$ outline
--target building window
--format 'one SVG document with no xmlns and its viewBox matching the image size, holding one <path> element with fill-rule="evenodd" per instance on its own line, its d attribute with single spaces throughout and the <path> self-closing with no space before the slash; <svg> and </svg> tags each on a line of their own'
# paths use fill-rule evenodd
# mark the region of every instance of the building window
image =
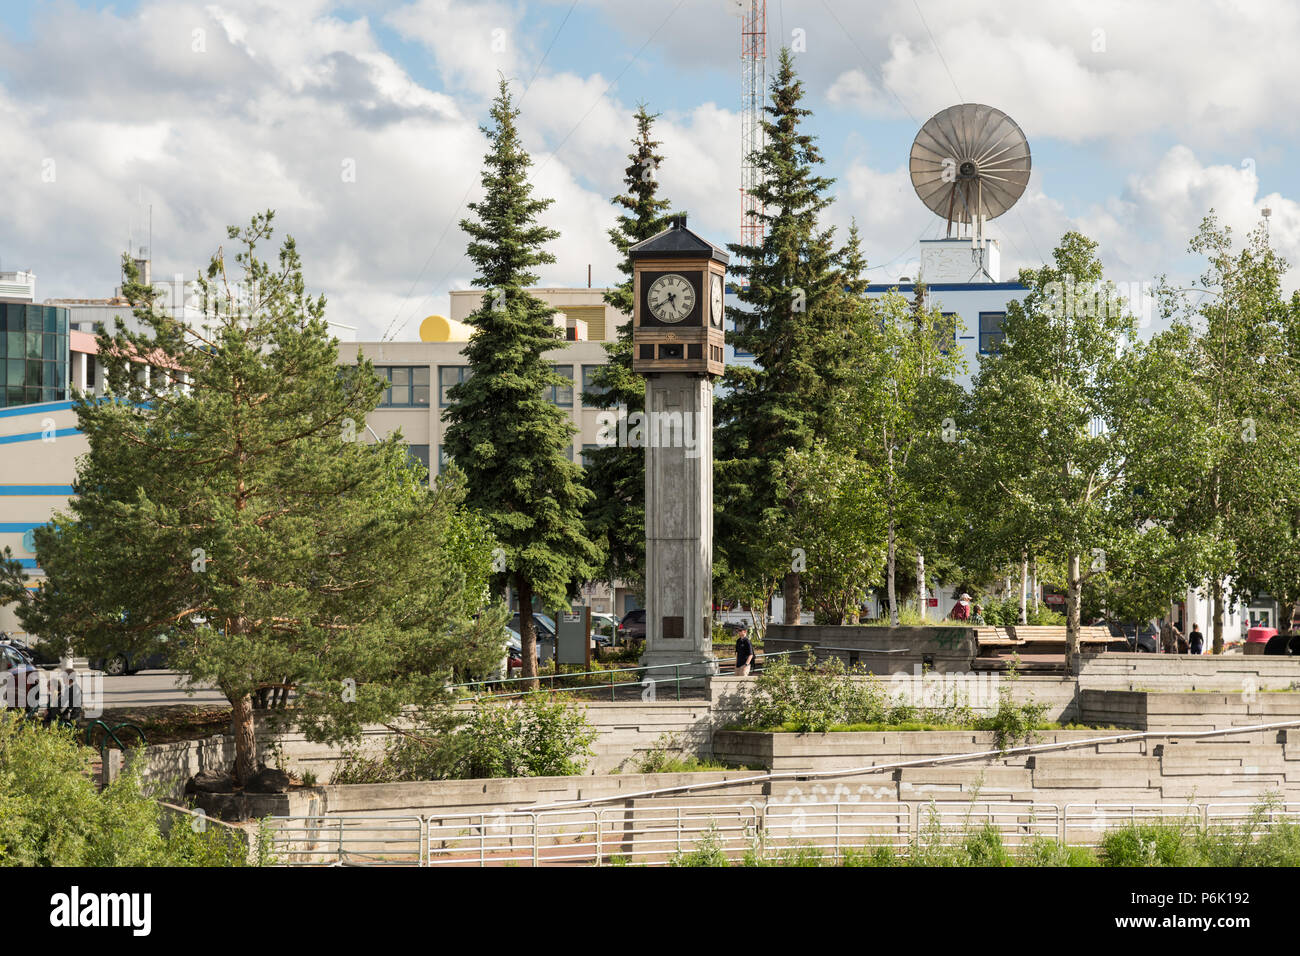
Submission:
<svg viewBox="0 0 1300 956">
<path fill-rule="evenodd" d="M 85 391 L 93 393 L 96 386 L 96 377 L 97 371 L 95 354 L 85 354 Z"/>
<path fill-rule="evenodd" d="M 0 406 L 11 406 L 67 399 L 68 391 L 68 310 L 47 306 L 0 303 Z"/>
<path fill-rule="evenodd" d="M 997 352 L 1004 337 L 1002 325 L 1005 318 L 1005 312 L 980 312 L 979 317 L 979 350 L 981 354 L 989 354 Z"/>
<path fill-rule="evenodd" d="M 735 358 L 754 358 L 754 353 L 741 349 L 735 342 L 735 336 L 744 332 L 744 324 L 741 320 L 733 321 L 733 327 L 732 344 Z"/>
<path fill-rule="evenodd" d="M 568 380 L 568 386 L 558 385 L 548 386 L 545 394 L 548 400 L 560 407 L 573 407 L 573 367 L 569 365 L 555 365 L 551 367 L 555 373 Z"/>
<path fill-rule="evenodd" d="M 429 385 L 429 370 L 427 366 L 375 366 L 375 373 L 389 383 L 379 407 L 428 407 L 430 394 Z"/>
<path fill-rule="evenodd" d="M 438 472 L 440 475 L 453 460 L 452 456 L 447 452 L 444 445 L 438 445 Z"/>
<path fill-rule="evenodd" d="M 439 407 L 447 407 L 450 403 L 446 392 L 450 387 L 466 381 L 470 376 L 469 366 L 440 366 L 439 371 Z"/>
<path fill-rule="evenodd" d="M 408 444 L 407 449 L 408 455 L 411 460 L 418 463 L 423 468 L 424 480 L 427 482 L 429 476 L 430 448 L 429 444 Z"/>
<path fill-rule="evenodd" d="M 601 447 L 599 444 L 591 443 L 587 443 L 582 445 L 581 464 L 584 468 L 590 467 L 594 460 L 593 454 L 595 450 Z"/>
<path fill-rule="evenodd" d="M 596 396 L 605 394 L 609 389 L 594 384 L 593 378 L 597 371 L 606 366 L 598 365 L 582 365 L 582 374 L 583 405 L 587 407 L 599 407 L 588 404 L 588 395 Z"/>
</svg>

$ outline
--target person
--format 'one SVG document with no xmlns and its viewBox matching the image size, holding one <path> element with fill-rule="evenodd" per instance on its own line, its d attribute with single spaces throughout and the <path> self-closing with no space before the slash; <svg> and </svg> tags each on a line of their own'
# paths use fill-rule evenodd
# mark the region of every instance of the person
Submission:
<svg viewBox="0 0 1300 956">
<path fill-rule="evenodd" d="M 44 722 L 47 727 L 56 721 L 67 724 L 75 724 L 82 716 L 82 693 L 77 673 L 72 659 L 64 659 L 61 663 L 61 674 L 51 680 L 50 697 Z"/>
<path fill-rule="evenodd" d="M 1204 642 L 1204 635 L 1199 629 L 1199 624 L 1193 623 L 1191 632 L 1188 637 L 1188 641 L 1190 653 L 1194 655 L 1199 655 L 1203 654 Z"/>
<path fill-rule="evenodd" d="M 1160 653 L 1177 653 L 1178 647 L 1176 634 L 1176 630 L 1172 624 L 1166 621 L 1160 625 Z"/>
<path fill-rule="evenodd" d="M 748 636 L 748 628 L 743 625 L 739 628 L 736 644 L 736 676 L 744 677 L 749 676 L 751 666 L 754 660 L 754 651 Z"/>
<path fill-rule="evenodd" d="M 959 597 L 959 601 L 951 610 L 950 615 L 953 620 L 960 621 L 969 621 L 971 616 L 970 595 L 963 592 Z"/>
<path fill-rule="evenodd" d="M 1189 642 L 1188 638 L 1182 631 L 1179 626 L 1175 625 L 1173 628 L 1179 654 L 1185 654 L 1189 653 Z"/>
<path fill-rule="evenodd" d="M 970 619 L 970 623 L 974 625 L 984 625 L 983 609 L 981 605 L 974 605 L 973 613 Z"/>
</svg>

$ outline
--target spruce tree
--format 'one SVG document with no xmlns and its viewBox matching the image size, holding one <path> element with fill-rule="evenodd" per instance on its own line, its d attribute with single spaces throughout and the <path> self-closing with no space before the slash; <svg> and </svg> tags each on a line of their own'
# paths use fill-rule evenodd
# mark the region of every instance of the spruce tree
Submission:
<svg viewBox="0 0 1300 956">
<path fill-rule="evenodd" d="M 257 246 L 271 237 L 271 211 L 228 234 L 242 249 L 230 263 L 220 250 L 200 279 L 203 318 L 187 326 L 155 308 L 154 291 L 138 282 L 128 259 L 125 292 L 145 332 L 99 330 L 98 346 L 113 397 L 105 401 L 81 396 L 74 407 L 90 451 L 80 459 L 69 509 L 36 533 L 37 556 L 47 576 L 21 616 L 28 631 L 89 656 L 165 648 L 171 665 L 192 683 L 215 685 L 232 705 L 236 778 L 246 780 L 256 769 L 257 745 L 253 708 L 273 690 L 292 707 L 268 712 L 274 723 L 291 720 L 313 740 L 357 739 L 366 723 L 392 720 L 407 704 L 436 706 L 456 673 L 481 676 L 498 663 L 503 649 L 504 609 L 482 613 L 493 549 L 483 523 L 458 507 L 460 491 L 453 483 L 430 489 L 399 433 L 375 444 L 361 442 L 366 416 L 377 406 L 385 386 L 366 360 L 343 366 L 324 319 L 324 299 L 308 297 L 295 243 L 286 238 L 273 265 L 257 258 Z"/>
<path fill-rule="evenodd" d="M 543 357 L 561 342 L 552 320 L 555 310 L 527 291 L 540 278 L 533 270 L 555 259 L 544 247 L 559 234 L 537 221 L 552 200 L 535 198 L 526 174 L 532 161 L 519 139 L 514 102 L 503 78 L 491 110 L 493 126 L 482 128 L 490 143 L 482 176 L 484 198 L 469 205 L 474 216 L 459 223 L 470 238 L 466 253 L 478 269 L 472 285 L 485 290 L 480 307 L 465 320 L 476 330 L 465 348 L 469 378 L 450 389 L 444 443 L 467 480 L 468 502 L 482 514 L 504 553 L 504 574 L 513 583 L 519 603 L 524 677 L 536 676 L 536 635 L 531 615 L 534 595 L 552 609 L 562 605 L 593 572 L 597 554 L 583 527 L 582 512 L 591 495 L 581 484 L 581 469 L 567 452 L 576 432 L 567 414 L 545 396 L 548 388 L 567 384 Z"/>
<path fill-rule="evenodd" d="M 583 479 L 593 495 L 585 516 L 588 535 L 602 552 L 602 576 L 611 584 L 620 579 L 639 592 L 644 590 L 645 558 L 644 449 L 621 447 L 611 443 L 592 450 Z M 605 292 L 604 301 L 630 317 L 634 309 L 632 267 L 628 254 L 630 247 L 668 228 L 670 202 L 658 196 L 657 172 L 664 160 L 651 133 L 657 114 L 649 114 L 642 103 L 635 114 L 636 133 L 625 174 L 626 191 L 611 200 L 623 210 L 607 234 L 620 255 L 619 269 L 626 279 Z M 644 411 L 645 379 L 632 370 L 632 324 L 630 320 L 619 327 L 616 341 L 605 344 L 609 362 L 592 375 L 593 390 L 584 394 L 583 404 L 628 415 Z"/>
<path fill-rule="evenodd" d="M 817 436 L 828 434 L 836 400 L 832 383 L 838 376 L 844 348 L 844 295 L 832 231 L 819 227 L 819 217 L 832 200 L 825 194 L 835 180 L 817 175 L 822 159 L 813 137 L 800 129 L 810 111 L 798 105 L 804 96 L 789 50 L 782 49 L 763 123 L 767 145 L 754 156 L 761 180 L 753 194 L 763 205 L 764 238 L 761 245 L 729 245 L 739 262 L 732 272 L 742 280 L 737 297 L 745 307 L 728 309 L 736 327 L 730 337 L 736 348 L 754 354 L 754 366 L 729 366 L 724 379 L 725 393 L 717 404 L 717 445 L 716 492 L 721 504 L 715 529 L 723 564 L 733 576 L 767 578 L 778 572 L 786 581 L 786 621 L 798 620 L 798 574 L 790 560 L 798 541 L 774 541 L 761 529 L 780 525 L 780 514 L 789 512 L 789 502 L 783 500 L 776 464 L 789 450 L 806 451 Z"/>
</svg>

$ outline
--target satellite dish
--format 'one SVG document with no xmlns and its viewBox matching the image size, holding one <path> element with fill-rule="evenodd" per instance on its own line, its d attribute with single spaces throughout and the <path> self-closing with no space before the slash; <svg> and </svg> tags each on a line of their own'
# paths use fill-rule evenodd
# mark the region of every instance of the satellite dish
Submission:
<svg viewBox="0 0 1300 956">
<path fill-rule="evenodd" d="M 929 119 L 915 137 L 910 156 L 910 171 L 914 188 L 923 202 L 948 223 L 948 234 L 951 238 L 953 224 L 973 226 L 973 234 L 982 234 L 983 223 L 1004 214 L 1022 195 L 1029 181 L 1031 158 L 1028 142 L 1019 126 L 1002 111 L 986 105 L 969 103 L 949 107 Z"/>
</svg>

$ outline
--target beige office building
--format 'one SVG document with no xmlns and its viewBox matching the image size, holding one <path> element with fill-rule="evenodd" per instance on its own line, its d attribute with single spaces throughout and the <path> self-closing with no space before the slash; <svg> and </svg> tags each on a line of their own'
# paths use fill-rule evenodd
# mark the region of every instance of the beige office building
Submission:
<svg viewBox="0 0 1300 956">
<path fill-rule="evenodd" d="M 445 464 L 443 413 L 448 404 L 447 389 L 463 380 L 468 365 L 463 350 L 473 330 L 463 321 L 481 305 L 483 292 L 477 289 L 451 292 L 450 317 L 431 316 L 422 321 L 419 341 L 403 341 L 342 343 L 339 360 L 351 363 L 358 351 L 372 362 L 377 372 L 391 383 L 380 405 L 365 423 L 380 438 L 400 429 L 412 453 L 436 475 Z M 568 412 L 577 432 L 568 453 L 581 464 L 584 451 L 596 446 L 601 426 L 597 418 L 601 410 L 583 405 L 582 396 L 594 370 L 608 361 L 604 344 L 617 339 L 617 329 L 631 317 L 603 303 L 604 289 L 576 288 L 538 288 L 529 291 L 558 310 L 554 320 L 565 336 L 546 356 L 558 373 L 573 384 L 550 389 L 549 399 Z M 596 613 L 622 614 L 636 605 L 631 593 L 597 584 L 584 588 L 582 598 Z"/>
</svg>

